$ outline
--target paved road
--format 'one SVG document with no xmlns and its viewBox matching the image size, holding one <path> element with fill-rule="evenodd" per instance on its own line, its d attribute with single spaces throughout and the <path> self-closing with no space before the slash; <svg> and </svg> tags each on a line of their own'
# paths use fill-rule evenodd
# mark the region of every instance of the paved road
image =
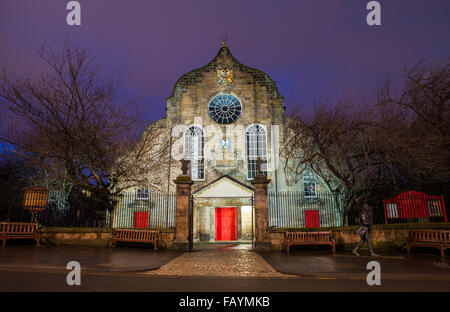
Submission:
<svg viewBox="0 0 450 312">
<path fill-rule="evenodd" d="M 433 292 L 440 291 L 450 292 L 450 279 L 429 279 L 385 278 L 381 277 L 382 286 L 368 286 L 365 280 L 361 278 L 355 279 L 347 277 L 331 279 L 325 277 L 297 278 L 251 278 L 187 277 L 154 276 L 137 273 L 128 273 L 86 272 L 81 275 L 81 286 L 67 286 L 66 281 L 66 272 L 61 270 L 31 271 L 26 272 L 2 269 L 0 273 L 0 291 L 111 291 L 126 291 L 191 292 L 275 292 L 330 291 L 419 291 Z"/>
<path fill-rule="evenodd" d="M 130 272 L 135 271 L 153 270 L 158 268 L 182 254 L 182 252 L 172 251 L 167 250 L 155 252 L 146 248 L 124 248 L 94 247 L 50 246 L 39 246 L 41 247 L 15 245 L 4 248 L 0 248 L 0 267 L 7 266 L 46 267 L 65 267 L 67 263 L 74 260 L 79 262 L 83 268 L 90 268 L 95 270 L 124 271 Z"/>
<path fill-rule="evenodd" d="M 290 275 L 278 272 L 274 269 L 258 254 L 249 250 L 251 245 L 234 245 L 225 244 L 199 248 L 191 252 L 187 252 L 165 264 L 157 270 L 148 272 L 149 275 L 176 276 L 192 276 L 215 277 L 268 277 L 272 278 L 277 277 L 279 278 L 290 277 Z"/>
<path fill-rule="evenodd" d="M 193 252 L 184 254 L 167 252 L 155 253 L 151 251 L 128 249 L 62 248 L 58 247 L 34 248 L 7 248 L 0 253 L 0 291 L 107 291 L 212 292 L 260 292 L 339 291 L 450 291 L 450 278 L 448 260 L 433 256 L 421 256 L 407 257 L 396 255 L 386 255 L 376 259 L 382 263 L 381 286 L 367 286 L 365 264 L 372 259 L 365 257 L 356 258 L 344 254 L 333 256 L 316 252 L 310 255 L 304 253 L 288 256 L 284 253 L 259 254 L 248 251 L 248 246 L 224 244 L 198 248 Z M 70 260 L 76 260 L 82 263 L 82 286 L 67 286 L 65 264 Z M 276 272 L 274 268 L 287 274 Z"/>
</svg>

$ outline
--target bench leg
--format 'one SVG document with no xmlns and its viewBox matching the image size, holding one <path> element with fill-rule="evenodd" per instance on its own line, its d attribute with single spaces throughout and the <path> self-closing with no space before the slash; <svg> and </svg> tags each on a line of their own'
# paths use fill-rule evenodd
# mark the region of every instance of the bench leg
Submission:
<svg viewBox="0 0 450 312">
<path fill-rule="evenodd" d="M 444 257 L 445 255 L 445 248 L 442 246 L 440 247 L 441 257 Z"/>
<path fill-rule="evenodd" d="M 332 246 L 333 250 L 333 254 L 335 254 L 336 253 L 335 244 L 334 242 Z"/>
<path fill-rule="evenodd" d="M 407 246 L 407 254 L 410 254 L 411 250 L 411 246 Z"/>
<path fill-rule="evenodd" d="M 2 247 L 5 247 L 6 245 L 6 240 L 2 238 L 1 241 L 2 239 Z"/>
<path fill-rule="evenodd" d="M 290 244 L 287 244 L 287 253 L 290 254 Z"/>
</svg>

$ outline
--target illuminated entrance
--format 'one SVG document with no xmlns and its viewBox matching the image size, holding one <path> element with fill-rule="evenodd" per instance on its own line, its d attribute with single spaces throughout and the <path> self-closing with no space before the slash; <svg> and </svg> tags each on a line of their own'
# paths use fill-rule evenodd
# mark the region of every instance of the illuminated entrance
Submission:
<svg viewBox="0 0 450 312">
<path fill-rule="evenodd" d="M 253 192 L 252 188 L 229 176 L 224 176 L 219 179 L 211 183 L 193 194 L 193 231 L 192 235 L 195 241 L 199 242 L 204 241 L 214 242 L 217 241 L 233 241 L 250 243 L 253 239 L 254 233 Z"/>
</svg>

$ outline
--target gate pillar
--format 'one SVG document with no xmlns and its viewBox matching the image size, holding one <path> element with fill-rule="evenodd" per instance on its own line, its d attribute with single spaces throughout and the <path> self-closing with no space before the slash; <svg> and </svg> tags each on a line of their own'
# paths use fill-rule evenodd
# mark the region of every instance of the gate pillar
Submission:
<svg viewBox="0 0 450 312">
<path fill-rule="evenodd" d="M 266 175 L 261 172 L 261 170 L 258 170 L 258 174 L 256 175 L 252 181 L 254 188 L 254 196 L 255 218 L 255 251 L 270 251 L 272 250 L 270 239 L 268 225 L 268 203 L 267 186 L 270 182 Z M 258 158 L 258 168 L 260 169 L 261 162 Z"/>
<path fill-rule="evenodd" d="M 175 238 L 173 242 L 173 249 L 176 249 L 185 251 L 189 251 L 189 237 L 190 215 L 191 187 L 194 182 L 187 173 L 188 167 L 188 161 L 182 159 L 182 174 L 178 176 L 174 182 L 176 185 L 176 209 L 175 232 Z"/>
</svg>

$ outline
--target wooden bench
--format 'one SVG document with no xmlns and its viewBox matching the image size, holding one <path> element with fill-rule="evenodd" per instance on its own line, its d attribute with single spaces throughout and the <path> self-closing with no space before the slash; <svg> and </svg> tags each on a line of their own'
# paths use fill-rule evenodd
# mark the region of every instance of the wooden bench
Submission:
<svg viewBox="0 0 450 312">
<path fill-rule="evenodd" d="M 407 254 L 409 254 L 411 250 L 411 247 L 415 246 L 424 247 L 435 247 L 439 249 L 442 257 L 443 255 L 444 257 L 445 249 L 450 248 L 450 231 L 436 230 L 410 230 L 409 235 L 406 241 Z"/>
<path fill-rule="evenodd" d="M 158 242 L 160 238 L 160 231 L 143 230 L 125 229 L 115 229 L 110 240 L 110 247 L 115 247 L 118 241 L 127 242 L 150 243 L 152 243 L 155 251 L 158 249 Z"/>
<path fill-rule="evenodd" d="M 40 233 L 38 229 L 38 223 L 32 223 L 10 222 L 0 222 L 0 238 L 2 241 L 2 247 L 6 247 L 6 242 L 11 239 L 33 239 L 36 241 L 36 245 L 39 246 L 40 244 Z"/>
<path fill-rule="evenodd" d="M 330 245 L 332 248 L 334 254 L 335 252 L 335 242 L 332 236 L 331 230 L 326 232 L 286 232 L 286 244 L 287 252 L 290 253 L 290 247 L 294 245 Z"/>
</svg>

